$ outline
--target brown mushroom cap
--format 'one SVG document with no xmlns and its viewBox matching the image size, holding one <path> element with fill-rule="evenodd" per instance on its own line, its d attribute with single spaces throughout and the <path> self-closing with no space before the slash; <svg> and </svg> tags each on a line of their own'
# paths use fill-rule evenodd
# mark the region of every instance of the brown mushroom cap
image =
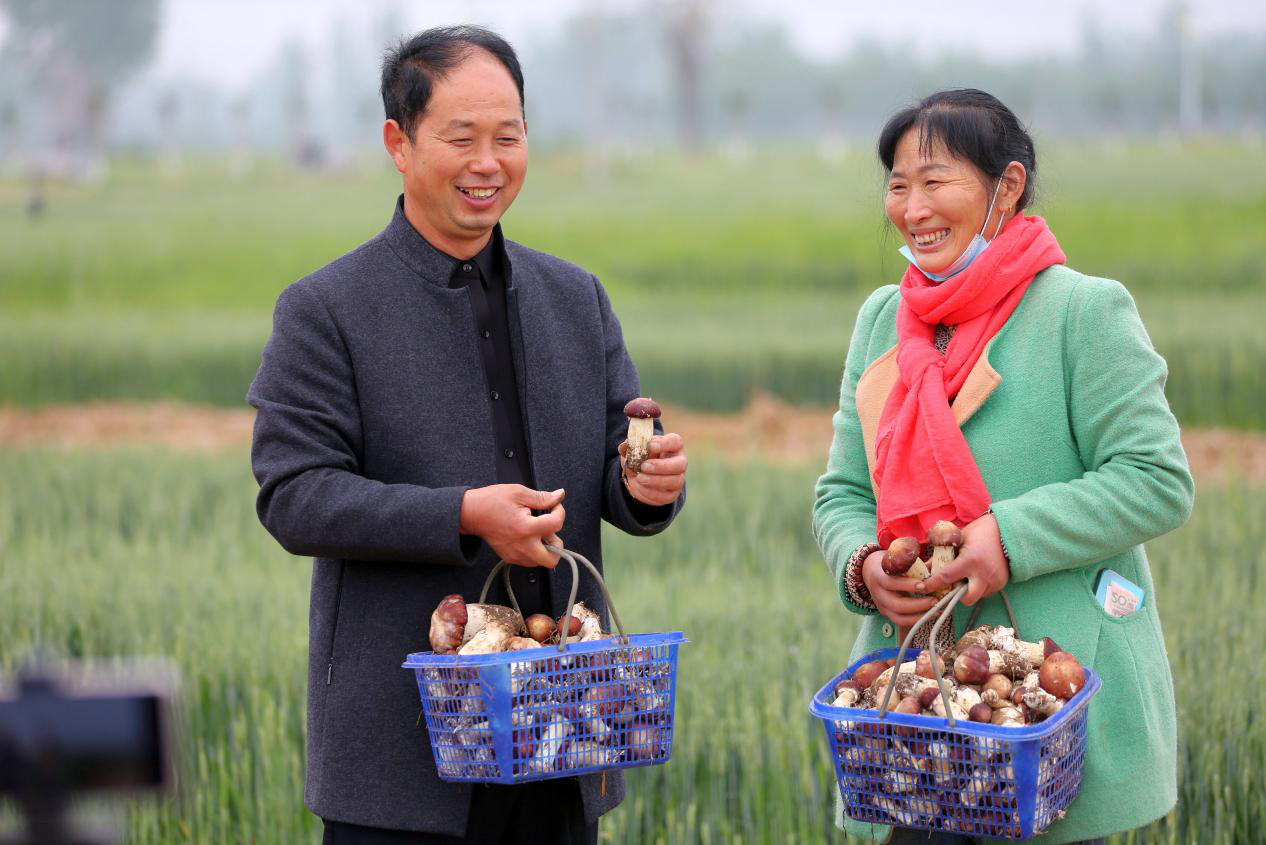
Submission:
<svg viewBox="0 0 1266 845">
<path fill-rule="evenodd" d="M 628 402 L 624 408 L 624 413 L 626 417 L 633 418 L 647 418 L 656 419 L 661 416 L 661 411 L 660 407 L 654 400 L 642 397 L 638 397 Z"/>
<path fill-rule="evenodd" d="M 894 540 L 890 545 L 885 553 L 882 563 L 883 571 L 890 575 L 904 575 L 910 568 L 919 555 L 920 545 L 914 537 L 902 537 Z"/>
<path fill-rule="evenodd" d="M 443 598 L 437 607 L 436 613 L 458 625 L 465 626 L 468 621 L 468 614 L 466 602 L 460 594 L 452 594 Z"/>
<path fill-rule="evenodd" d="M 928 533 L 927 542 L 934 546 L 948 546 L 959 547 L 962 542 L 962 532 L 953 522 L 942 520 L 934 524 Z"/>
</svg>

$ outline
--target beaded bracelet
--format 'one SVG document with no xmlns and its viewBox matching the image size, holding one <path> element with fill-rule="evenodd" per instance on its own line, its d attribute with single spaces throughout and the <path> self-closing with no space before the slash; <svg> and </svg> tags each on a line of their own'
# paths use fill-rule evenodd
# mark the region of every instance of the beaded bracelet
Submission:
<svg viewBox="0 0 1266 845">
<path fill-rule="evenodd" d="M 869 543 L 860 547 L 851 554 L 846 564 L 844 580 L 848 600 L 859 607 L 868 610 L 877 610 L 872 597 L 862 578 L 862 566 L 866 558 L 871 554 L 882 549 L 878 544 Z"/>
</svg>

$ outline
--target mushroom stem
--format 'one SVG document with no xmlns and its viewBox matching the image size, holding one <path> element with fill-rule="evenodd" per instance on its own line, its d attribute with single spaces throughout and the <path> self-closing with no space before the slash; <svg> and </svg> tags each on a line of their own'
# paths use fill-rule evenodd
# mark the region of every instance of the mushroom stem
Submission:
<svg viewBox="0 0 1266 845">
<path fill-rule="evenodd" d="M 635 474 L 639 472 L 642 464 L 649 456 L 649 444 L 654 432 L 654 420 L 650 418 L 640 418 L 634 417 L 629 419 L 628 439 L 628 449 L 626 453 L 626 466 Z"/>
<path fill-rule="evenodd" d="M 933 547 L 929 562 L 929 568 L 931 575 L 936 575 L 955 558 L 963 540 L 961 531 L 954 523 L 944 520 L 935 523 L 929 531 L 927 537 L 927 543 Z M 952 589 L 952 585 L 946 585 L 933 594 L 939 597 L 943 597 Z"/>
</svg>

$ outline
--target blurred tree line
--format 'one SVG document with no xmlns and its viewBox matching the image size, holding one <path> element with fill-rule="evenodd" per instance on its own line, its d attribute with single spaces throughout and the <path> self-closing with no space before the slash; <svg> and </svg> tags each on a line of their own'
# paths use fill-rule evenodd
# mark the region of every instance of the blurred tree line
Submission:
<svg viewBox="0 0 1266 845">
<path fill-rule="evenodd" d="M 112 99 L 120 85 L 145 66 L 151 58 L 158 29 L 160 0 L 127 0 L 103 3 L 96 0 L 0 0 L 0 11 L 9 26 L 7 36 L 0 48 L 0 163 L 24 129 L 43 138 L 41 154 L 56 158 L 60 168 L 82 175 L 100 165 L 99 152 L 104 140 Z"/>
<path fill-rule="evenodd" d="M 569 22 L 553 39 L 530 50 L 529 102 L 534 119 L 559 137 L 593 141 L 676 142 L 689 147 L 698 137 L 725 144 L 786 138 L 871 137 L 894 108 L 943 87 L 970 86 L 989 90 L 1047 134 L 1078 136 L 1167 132 L 1262 133 L 1266 127 L 1266 33 L 1243 32 L 1196 40 L 1180 3 L 1169 6 L 1150 32 L 1135 37 L 1107 31 L 1091 18 L 1083 24 L 1079 49 L 1068 55 L 1048 54 L 1006 61 L 984 59 L 971 50 L 948 45 L 941 54 L 920 54 L 899 43 L 864 42 L 833 58 L 821 59 L 803 54 L 779 25 L 733 19 L 721 11 L 721 4 L 686 3 L 704 11 L 690 27 L 701 70 L 696 97 L 677 84 L 679 26 L 639 14 L 580 17 Z M 683 100 L 694 101 L 693 126 L 682 120 L 676 110 Z M 597 114 L 574 106 L 591 100 L 602 104 Z M 601 97 L 584 92 L 600 86 Z"/>
<path fill-rule="evenodd" d="M 645 0 L 619 11 L 588 11 L 518 46 L 525 67 L 529 117 L 534 143 L 621 154 L 676 145 L 690 150 L 713 145 L 741 157 L 755 144 L 786 140 L 811 141 L 826 155 L 844 150 L 849 138 L 870 139 L 892 109 L 940 87 L 975 86 L 994 92 L 1046 136 L 1106 136 L 1164 133 L 1238 133 L 1259 140 L 1266 128 L 1266 32 L 1229 33 L 1197 40 L 1177 2 L 1146 33 L 1124 36 L 1086 20 L 1077 51 L 992 61 L 965 48 L 920 55 L 897 43 L 865 42 L 829 59 L 805 55 L 779 25 L 741 17 L 717 0 Z M 224 153 L 247 160 L 259 150 L 287 153 L 301 165 L 336 163 L 378 149 L 377 65 L 383 48 L 406 30 L 397 10 L 362 21 L 349 12 L 335 18 L 319 48 L 288 39 L 249 84 L 232 91 L 214 79 L 160 78 L 144 71 L 153 52 L 162 0 L 0 0 L 9 31 L 0 51 L 0 166 L 22 157 L 87 156 L 106 147 L 177 159 L 187 151 Z"/>
</svg>

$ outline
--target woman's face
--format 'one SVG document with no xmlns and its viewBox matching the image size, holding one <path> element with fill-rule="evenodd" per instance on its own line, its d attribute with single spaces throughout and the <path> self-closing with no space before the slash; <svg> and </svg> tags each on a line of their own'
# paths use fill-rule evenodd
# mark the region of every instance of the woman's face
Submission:
<svg viewBox="0 0 1266 845">
<path fill-rule="evenodd" d="M 920 268 L 929 273 L 939 273 L 948 268 L 966 249 L 975 235 L 982 230 L 994 187 L 974 165 L 951 155 L 938 139 L 925 153 L 919 150 L 919 131 L 917 127 L 907 131 L 897 144 L 886 193 L 886 214 L 900 232 L 916 258 Z M 998 196 L 985 237 L 993 238 L 994 229 L 1003 213 L 1003 196 Z"/>
</svg>

